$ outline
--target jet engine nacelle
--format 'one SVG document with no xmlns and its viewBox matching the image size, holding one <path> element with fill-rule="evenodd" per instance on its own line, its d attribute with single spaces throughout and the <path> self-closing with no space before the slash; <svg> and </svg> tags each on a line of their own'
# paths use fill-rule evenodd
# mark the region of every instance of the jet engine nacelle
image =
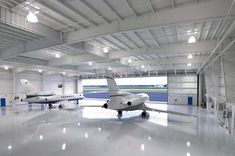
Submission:
<svg viewBox="0 0 235 156">
<path fill-rule="evenodd" d="M 140 103 L 135 99 L 127 99 L 129 100 L 124 100 L 123 99 L 122 104 L 127 104 L 125 105 L 131 106 L 138 105 Z"/>
</svg>

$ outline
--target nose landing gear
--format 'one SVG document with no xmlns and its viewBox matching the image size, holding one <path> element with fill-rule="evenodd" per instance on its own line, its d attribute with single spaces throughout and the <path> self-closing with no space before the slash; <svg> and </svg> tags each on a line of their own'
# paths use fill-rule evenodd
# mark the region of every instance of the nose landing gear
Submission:
<svg viewBox="0 0 235 156">
<path fill-rule="evenodd" d="M 117 116 L 119 120 L 121 119 L 122 115 L 122 111 L 118 111 L 118 115 Z"/>
</svg>

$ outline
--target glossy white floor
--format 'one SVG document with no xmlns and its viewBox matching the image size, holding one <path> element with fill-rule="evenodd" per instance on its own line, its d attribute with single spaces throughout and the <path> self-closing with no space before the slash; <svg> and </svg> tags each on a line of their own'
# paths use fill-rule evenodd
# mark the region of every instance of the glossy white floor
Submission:
<svg viewBox="0 0 235 156">
<path fill-rule="evenodd" d="M 127 155 L 140 156 L 138 155 L 180 156 L 235 156 L 235 137 L 226 133 L 224 129 L 218 125 L 212 114 L 207 114 L 205 110 L 199 110 L 195 107 L 179 106 L 167 106 L 164 104 L 151 104 L 148 106 L 160 108 L 164 110 L 167 109 L 187 113 L 198 114 L 198 118 L 185 117 L 174 115 L 169 115 L 162 113 L 150 112 L 150 119 L 143 119 L 138 115 L 142 112 L 138 111 L 124 113 L 122 121 L 117 120 L 117 112 L 100 108 L 91 107 L 87 108 L 77 108 L 73 110 L 63 110 L 55 109 L 50 111 L 45 107 L 37 106 L 29 107 L 25 105 L 12 108 L 1 108 L 0 125 L 0 156 L 66 156 L 72 156 L 76 155 L 89 156 L 107 155 L 108 156 L 123 156 Z M 85 105 L 103 104 L 105 101 L 85 100 L 81 103 Z"/>
</svg>

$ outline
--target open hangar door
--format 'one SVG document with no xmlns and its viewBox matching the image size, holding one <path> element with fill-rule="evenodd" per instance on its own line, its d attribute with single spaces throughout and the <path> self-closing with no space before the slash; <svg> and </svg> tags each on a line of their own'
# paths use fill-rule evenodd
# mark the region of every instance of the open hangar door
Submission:
<svg viewBox="0 0 235 156">
<path fill-rule="evenodd" d="M 165 76 L 161 76 L 157 77 L 141 77 L 121 78 L 115 78 L 115 79 L 120 90 L 127 92 L 134 93 L 132 94 L 144 93 L 148 94 L 150 98 L 150 101 L 155 101 L 163 103 L 167 103 L 167 77 Z M 84 95 L 87 98 L 91 98 L 108 99 L 109 97 L 108 89 L 106 81 L 106 79 L 86 79 L 82 80 Z"/>
<path fill-rule="evenodd" d="M 187 105 L 197 105 L 197 76 L 195 75 L 169 75 L 167 81 L 168 79 L 168 104 L 172 104 Z"/>
</svg>

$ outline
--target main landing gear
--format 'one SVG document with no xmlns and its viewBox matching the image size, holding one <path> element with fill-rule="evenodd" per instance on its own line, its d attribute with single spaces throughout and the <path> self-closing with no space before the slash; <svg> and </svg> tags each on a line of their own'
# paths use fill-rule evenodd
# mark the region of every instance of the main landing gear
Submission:
<svg viewBox="0 0 235 156">
<path fill-rule="evenodd" d="M 118 115 L 117 116 L 119 120 L 121 119 L 122 115 L 122 111 L 118 111 Z"/>
<path fill-rule="evenodd" d="M 149 118 L 149 113 L 145 111 L 144 110 L 141 114 L 141 117 L 144 118 Z"/>
<path fill-rule="evenodd" d="M 52 104 L 48 104 L 50 110 L 51 109 L 53 108 Z"/>
</svg>

